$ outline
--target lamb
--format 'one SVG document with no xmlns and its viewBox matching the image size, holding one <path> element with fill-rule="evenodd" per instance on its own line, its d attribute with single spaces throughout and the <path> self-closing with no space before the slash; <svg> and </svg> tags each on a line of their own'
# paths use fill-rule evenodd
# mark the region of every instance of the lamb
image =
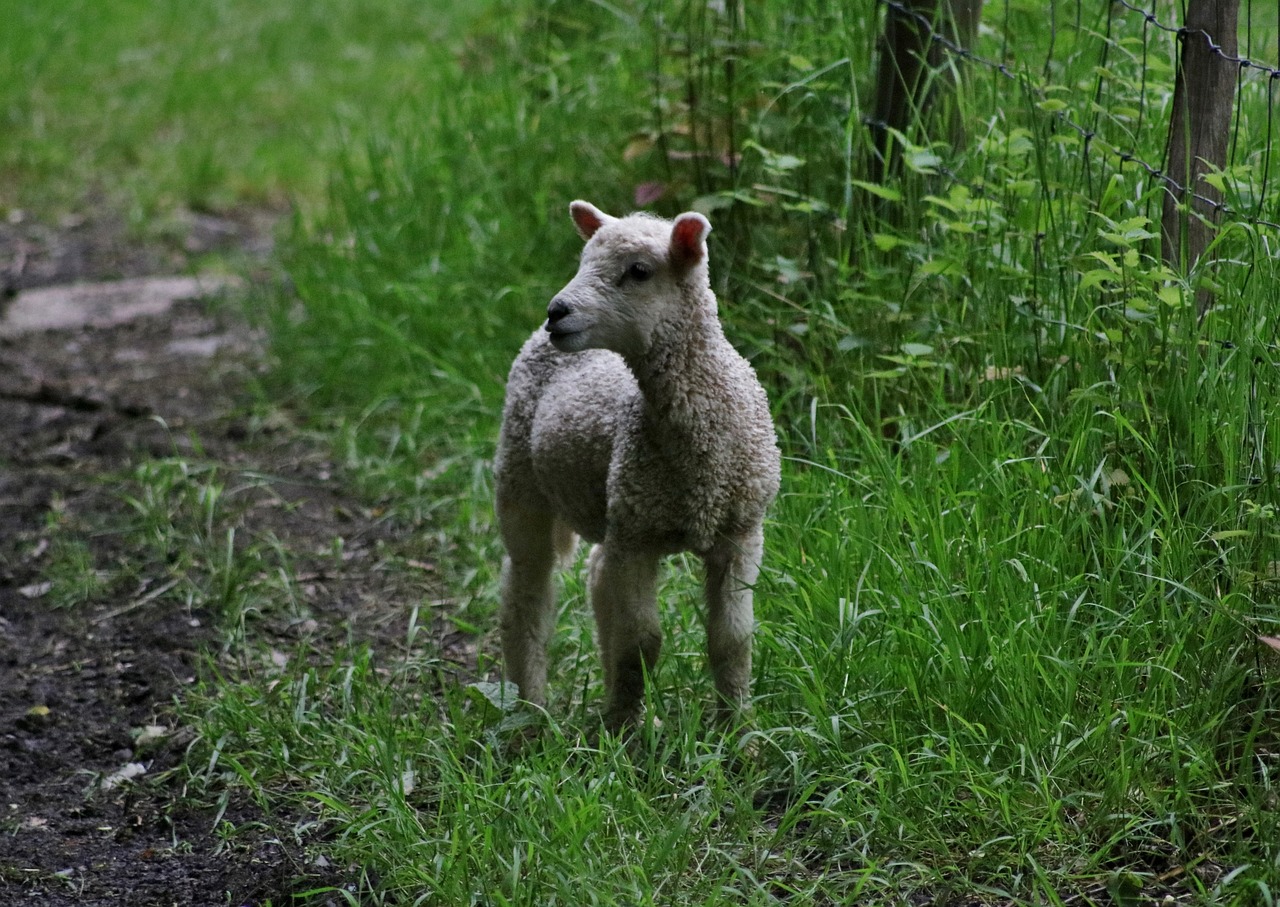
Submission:
<svg viewBox="0 0 1280 907">
<path fill-rule="evenodd" d="M 762 519 L 779 489 L 780 456 L 766 395 L 753 370 L 724 337 L 709 279 L 706 237 L 712 226 L 700 213 L 685 213 L 670 221 L 644 214 L 613 218 L 585 201 L 573 201 L 569 212 L 585 244 L 577 274 L 549 303 L 546 322 L 525 343 L 510 371 L 495 467 L 497 515 L 506 552 L 501 575 L 501 638 L 508 677 L 528 703 L 545 706 L 547 648 L 555 613 L 550 573 L 571 554 L 577 535 L 595 544 L 588 561 L 589 588 L 606 687 L 605 726 L 618 731 L 634 725 L 642 711 L 644 676 L 656 665 L 662 641 L 655 593 L 661 556 L 690 550 L 704 561 L 708 656 L 717 697 L 714 713 L 725 723 L 743 717 L 749 707 L 754 586 L 763 553 Z"/>
</svg>

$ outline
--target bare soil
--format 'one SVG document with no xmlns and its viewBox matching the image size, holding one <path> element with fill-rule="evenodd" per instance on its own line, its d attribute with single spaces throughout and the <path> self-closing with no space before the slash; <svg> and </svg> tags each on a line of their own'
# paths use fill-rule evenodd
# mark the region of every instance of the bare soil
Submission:
<svg viewBox="0 0 1280 907">
<path fill-rule="evenodd" d="M 134 564 L 130 582 L 110 582 L 83 602 L 62 606 L 47 593 L 54 564 L 52 537 L 78 539 L 91 554 L 94 568 L 115 574 L 134 557 L 118 529 L 131 517 L 119 483 L 148 459 L 181 457 L 258 477 L 261 488 L 242 502 L 236 518 L 245 537 L 269 532 L 291 552 L 295 568 L 306 573 L 307 620 L 300 626 L 283 622 L 263 629 L 286 638 L 358 635 L 394 646 L 408 605 L 433 592 L 430 568 L 417 553 L 417 574 L 385 569 L 391 552 L 414 552 L 413 532 L 380 518 L 344 487 L 338 470 L 276 411 L 266 418 L 251 389 L 263 362 L 262 343 L 232 306 L 187 300 L 163 312 L 104 327 L 83 326 L 0 338 L 0 903 L 54 905 L 247 905 L 288 903 L 293 893 L 342 881 L 351 870 L 317 860 L 315 844 L 294 834 L 297 817 L 266 814 L 250 803 L 232 800 L 222 818 L 239 830 L 228 837 L 213 805 L 184 793 L 181 763 L 192 734 L 179 726 L 172 703 L 190 689 L 223 640 L 215 616 L 156 593 L 161 579 Z M 167 243 L 136 244 L 114 219 L 0 223 L 0 311 L 19 289 L 80 280 L 182 272 L 205 253 L 229 250 L 265 264 L 271 218 L 255 214 L 237 219 L 195 217 Z M 145 775 L 120 784 L 103 783 L 130 763 L 145 768 Z M 137 736 L 148 725 L 165 729 L 158 742 L 142 745 Z M 324 554 L 342 539 L 342 563 Z"/>
</svg>

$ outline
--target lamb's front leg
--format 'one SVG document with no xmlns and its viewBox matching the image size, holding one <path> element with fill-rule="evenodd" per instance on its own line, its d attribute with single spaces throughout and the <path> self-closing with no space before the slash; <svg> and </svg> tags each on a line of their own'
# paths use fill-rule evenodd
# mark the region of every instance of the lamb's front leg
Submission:
<svg viewBox="0 0 1280 907">
<path fill-rule="evenodd" d="M 606 543 L 593 550 L 590 562 L 590 594 L 597 622 L 597 630 L 606 686 L 605 724 L 612 730 L 621 730 L 636 723 L 643 705 L 645 676 L 655 668 L 660 653 L 662 640 L 656 600 L 658 557 L 652 554 L 627 551 Z"/>
<path fill-rule="evenodd" d="M 745 715 L 749 709 L 752 659 L 752 637 L 754 629 L 753 587 L 758 577 L 763 551 L 763 529 L 759 526 L 745 535 L 721 540 L 705 558 L 706 575 L 705 584 L 708 610 L 707 625 L 709 661 L 717 694 L 717 718 L 731 720 Z"/>
</svg>

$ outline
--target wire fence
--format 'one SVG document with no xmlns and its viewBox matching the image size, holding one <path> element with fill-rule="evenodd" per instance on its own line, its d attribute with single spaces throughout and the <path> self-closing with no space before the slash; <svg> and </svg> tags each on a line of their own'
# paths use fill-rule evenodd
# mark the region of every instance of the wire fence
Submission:
<svg viewBox="0 0 1280 907">
<path fill-rule="evenodd" d="M 1161 31 L 1172 34 L 1181 39 L 1191 36 L 1202 36 L 1206 41 L 1210 51 L 1226 61 L 1236 63 L 1242 70 L 1255 69 L 1273 79 L 1280 79 L 1280 69 L 1251 59 L 1229 54 L 1203 29 L 1194 29 L 1183 26 L 1174 26 L 1161 22 L 1154 13 L 1143 9 L 1125 0 L 1112 0 L 1117 5 L 1142 16 L 1147 24 L 1155 27 Z"/>
<path fill-rule="evenodd" d="M 1080 136 L 1086 157 L 1095 150 L 1123 165 L 1132 164 L 1179 197 L 1197 202 L 1202 212 L 1210 212 L 1230 222 L 1280 231 L 1280 223 L 1266 216 L 1270 170 L 1275 131 L 1276 92 L 1280 86 L 1280 69 L 1270 63 L 1226 52 L 1206 31 L 1169 24 L 1154 13 L 1125 0 L 1114 0 L 1109 9 L 1107 29 L 1110 34 L 1117 11 L 1143 19 L 1142 51 L 1144 79 L 1148 57 L 1152 52 L 1152 31 L 1173 37 L 1174 43 L 1166 52 L 1172 62 L 1177 54 L 1177 43 L 1191 39 L 1204 40 L 1211 54 L 1237 67 L 1235 133 L 1230 164 L 1234 164 L 1240 143 L 1241 109 L 1249 102 L 1248 91 L 1265 93 L 1265 136 L 1246 136 L 1245 147 L 1262 151 L 1261 181 L 1253 211 L 1244 211 L 1185 186 L 1167 172 L 1167 167 L 1149 162 L 1136 147 L 1127 147 L 1103 136 L 1099 128 L 1078 122 L 1069 104 L 1050 111 L 1053 120 Z M 1042 102 L 1051 100 L 1046 83 L 1034 77 L 1029 66 L 992 59 L 960 44 L 933 18 L 897 0 L 877 0 L 881 5 L 914 22 L 931 42 L 955 60 L 990 71 Z M 867 125 L 883 128 L 886 124 L 866 118 Z"/>
</svg>

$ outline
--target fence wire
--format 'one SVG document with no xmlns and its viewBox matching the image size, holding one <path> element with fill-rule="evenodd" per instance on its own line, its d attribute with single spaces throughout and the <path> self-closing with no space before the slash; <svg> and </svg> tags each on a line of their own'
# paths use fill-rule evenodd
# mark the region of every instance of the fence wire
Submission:
<svg viewBox="0 0 1280 907">
<path fill-rule="evenodd" d="M 1183 40 L 1194 35 L 1203 36 L 1211 53 L 1237 66 L 1240 80 L 1248 73 L 1265 76 L 1267 80 L 1265 160 L 1257 211 L 1251 214 L 1237 210 L 1226 203 L 1197 193 L 1144 158 L 1136 149 L 1123 147 L 1099 135 L 1098 130 L 1078 123 L 1066 106 L 1049 114 L 1060 124 L 1080 136 L 1086 157 L 1095 148 L 1124 165 L 1132 163 L 1181 199 L 1198 202 L 1201 209 L 1211 211 L 1235 223 L 1280 231 L 1280 223 L 1261 216 L 1267 202 L 1266 192 L 1273 131 L 1276 86 L 1280 84 L 1280 68 L 1246 57 L 1228 54 L 1206 31 L 1171 25 L 1162 21 L 1153 13 L 1125 0 L 1116 0 L 1108 15 L 1108 25 L 1116 7 L 1143 17 L 1144 37 L 1142 54 L 1147 55 L 1146 31 L 1149 27 Z M 988 58 L 960 44 L 941 29 L 937 21 L 898 0 L 877 0 L 881 5 L 915 22 L 930 41 L 952 57 L 986 69 L 1011 82 L 1041 101 L 1049 99 L 1045 86 L 1025 72 L 1019 72 L 1005 62 Z M 1242 93 L 1238 83 L 1236 94 L 1237 113 L 1234 119 L 1239 124 Z M 868 126 L 883 125 L 867 119 Z"/>
<path fill-rule="evenodd" d="M 1226 53 L 1214 40 L 1212 36 L 1202 29 L 1191 29 L 1184 26 L 1174 26 L 1161 22 L 1154 13 L 1143 9 L 1125 0 L 1112 0 L 1115 4 L 1143 16 L 1147 24 L 1155 26 L 1159 30 L 1183 38 L 1193 35 L 1200 35 L 1204 37 L 1210 52 L 1223 59 L 1237 64 L 1241 70 L 1253 69 L 1266 74 L 1272 79 L 1280 79 L 1280 69 L 1264 63 Z"/>
</svg>

